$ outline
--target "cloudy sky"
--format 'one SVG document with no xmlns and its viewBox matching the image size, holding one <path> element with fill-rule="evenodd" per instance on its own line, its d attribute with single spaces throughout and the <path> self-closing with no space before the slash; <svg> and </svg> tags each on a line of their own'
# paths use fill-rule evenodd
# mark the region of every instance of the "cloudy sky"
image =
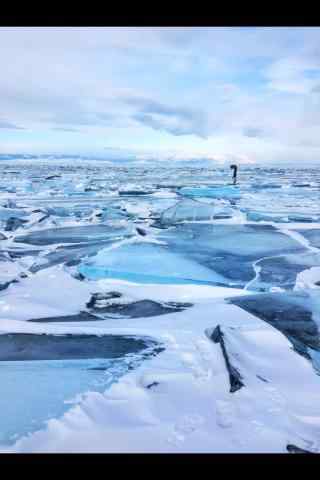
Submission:
<svg viewBox="0 0 320 480">
<path fill-rule="evenodd" d="M 170 159 L 208 158 L 218 162 L 231 161 L 264 163 L 297 162 L 303 164 L 320 162 L 320 28 L 114 28 L 22 28 L 0 27 L 0 153 L 75 153 L 95 156 Z"/>
</svg>

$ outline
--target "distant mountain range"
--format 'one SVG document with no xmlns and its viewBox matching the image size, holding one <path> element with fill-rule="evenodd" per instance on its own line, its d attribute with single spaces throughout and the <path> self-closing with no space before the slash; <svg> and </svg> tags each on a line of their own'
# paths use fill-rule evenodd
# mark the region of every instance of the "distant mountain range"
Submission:
<svg viewBox="0 0 320 480">
<path fill-rule="evenodd" d="M 160 160 L 152 157 L 148 158 L 146 157 L 142 159 L 141 158 L 127 157 L 129 158 L 122 157 L 112 158 L 112 156 L 105 155 L 104 157 L 91 155 L 63 154 L 8 154 L 0 154 L 0 161 L 34 160 L 45 161 L 85 161 L 83 162 L 92 161 L 101 161 L 116 165 L 146 166 L 148 165 L 161 166 L 173 166 L 173 161 L 177 167 L 182 166 L 198 168 L 205 168 L 218 166 L 222 166 L 221 162 L 217 162 L 205 158 L 185 159 L 177 159 L 165 158 Z"/>
<path fill-rule="evenodd" d="M 227 160 L 223 161 L 212 158 L 198 157 L 194 158 L 172 157 L 170 155 L 161 157 L 161 159 L 145 155 L 143 157 L 122 153 L 121 157 L 110 153 L 106 153 L 102 155 L 62 154 L 55 154 L 9 153 L 0 153 L 0 162 L 13 161 L 25 162 L 32 161 L 54 162 L 61 163 L 70 161 L 87 163 L 94 162 L 103 162 L 108 165 L 113 166 L 151 167 L 182 168 L 227 168 L 232 163 L 238 163 L 243 168 L 274 168 L 278 169 L 295 168 L 301 168 L 301 166 L 291 162 L 278 162 L 274 161 L 263 165 L 259 163 L 246 163 L 242 161 L 232 160 Z M 319 164 L 304 164 L 303 168 L 319 168 Z"/>
</svg>

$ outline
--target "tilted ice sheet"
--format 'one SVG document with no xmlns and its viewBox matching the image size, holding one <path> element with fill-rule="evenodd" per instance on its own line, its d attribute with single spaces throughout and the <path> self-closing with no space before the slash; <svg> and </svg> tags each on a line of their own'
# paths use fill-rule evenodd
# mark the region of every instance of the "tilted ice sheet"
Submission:
<svg viewBox="0 0 320 480">
<path fill-rule="evenodd" d="M 316 228 L 318 229 L 308 229 L 298 230 L 299 233 L 303 236 L 309 241 L 311 246 L 320 249 L 320 228 Z"/>
<path fill-rule="evenodd" d="M 112 225 L 89 225 L 91 226 L 68 227 L 44 230 L 33 232 L 29 234 L 18 236 L 15 238 L 15 242 L 24 243 L 34 245 L 48 245 L 58 243 L 74 243 L 87 242 L 97 240 L 103 240 L 111 238 L 124 236 L 129 234 L 128 230 L 120 226 Z"/>
<path fill-rule="evenodd" d="M 239 306 L 249 312 L 267 322 L 285 334 L 292 343 L 296 351 L 307 357 L 312 359 L 314 357 L 320 359 L 320 336 L 319 332 L 320 308 L 320 297 L 317 302 L 318 293 L 305 290 L 300 290 L 295 292 L 281 293 L 271 293 L 260 295 L 243 296 L 229 299 L 228 301 Z M 312 351 L 312 355 L 310 357 L 310 351 Z"/>
<path fill-rule="evenodd" d="M 219 219 L 231 218 L 233 214 L 233 210 L 229 207 L 218 202 L 214 204 L 203 203 L 195 200 L 187 199 L 179 202 L 162 213 L 160 220 L 161 225 L 168 226 L 187 221 L 201 221 Z"/>
<path fill-rule="evenodd" d="M 162 232 L 158 235 L 168 246 L 170 251 L 183 254 L 187 258 L 192 260 L 224 277 L 227 281 L 226 283 L 240 286 L 244 286 L 255 277 L 253 262 L 263 258 L 282 254 L 304 252 L 305 248 L 293 239 L 277 230 L 270 225 L 249 225 L 193 224 L 188 224 L 178 225 L 174 228 Z"/>
<path fill-rule="evenodd" d="M 50 360 L 45 361 L 35 360 L 29 362 L 21 361 L 6 361 L 0 363 L 2 392 L 0 403 L 1 418 L 0 423 L 0 444 L 11 444 L 22 436 L 44 428 L 46 423 L 49 419 L 61 417 L 71 406 L 80 402 L 83 394 L 89 391 L 103 392 L 115 382 L 131 368 L 139 364 L 139 357 L 129 356 L 115 359 L 61 360 Z"/>
<path fill-rule="evenodd" d="M 255 262 L 256 277 L 247 286 L 250 290 L 267 291 L 274 289 L 293 290 L 296 284 L 298 275 L 302 272 L 316 266 L 320 266 L 320 253 L 306 251 L 306 253 L 301 253 L 273 256 Z"/>
<path fill-rule="evenodd" d="M 211 270 L 190 259 L 182 253 L 173 253 L 165 246 L 154 243 L 141 242 L 124 245 L 117 248 L 101 250 L 94 258 L 90 259 L 79 267 L 79 271 L 87 278 L 95 280 L 102 278 L 116 278 L 130 281 L 138 283 L 153 283 L 164 284 L 187 283 L 220 284 L 225 283 L 225 279 Z"/>
</svg>

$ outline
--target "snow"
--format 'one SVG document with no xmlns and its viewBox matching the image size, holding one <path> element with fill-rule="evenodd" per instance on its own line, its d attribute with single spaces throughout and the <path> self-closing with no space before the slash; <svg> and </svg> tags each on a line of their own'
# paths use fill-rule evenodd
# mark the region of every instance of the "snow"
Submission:
<svg viewBox="0 0 320 480">
<path fill-rule="evenodd" d="M 309 362 L 293 352 L 287 340 L 274 329 L 236 307 L 222 303 L 215 306 L 215 314 L 213 318 L 208 304 L 203 304 L 181 317 L 177 315 L 174 323 L 171 315 L 159 317 L 152 329 L 155 337 L 165 342 L 166 350 L 124 377 L 105 392 L 91 392 L 78 404 L 70 409 L 59 419 L 49 420 L 47 428 L 27 437 L 20 438 L 14 446 L 14 451 L 52 452 L 56 451 L 151 452 L 234 452 L 282 452 L 286 444 L 296 442 L 318 448 L 318 437 L 313 425 L 304 419 L 312 417 L 320 418 L 319 381 L 315 375 Z M 219 345 L 213 343 L 202 335 L 205 328 L 213 327 L 219 322 L 219 318 L 224 318 L 225 329 L 236 326 L 236 330 L 228 332 L 230 347 L 234 352 L 242 352 L 237 364 L 243 375 L 245 387 L 234 394 L 229 393 L 228 379 Z M 129 332 L 143 334 L 151 327 L 142 319 L 136 320 Z M 110 324 L 106 331 L 124 331 Z M 268 379 L 268 383 L 261 382 L 256 374 Z M 146 386 L 158 383 L 150 388 Z"/>
<path fill-rule="evenodd" d="M 297 275 L 295 289 L 302 289 L 306 288 L 311 289 L 316 288 L 320 288 L 320 267 L 312 267 L 303 271 Z"/>
</svg>

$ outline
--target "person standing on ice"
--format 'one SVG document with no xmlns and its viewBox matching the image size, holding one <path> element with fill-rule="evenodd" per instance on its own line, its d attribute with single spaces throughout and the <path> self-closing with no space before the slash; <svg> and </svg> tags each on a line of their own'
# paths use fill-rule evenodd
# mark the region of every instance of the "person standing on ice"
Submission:
<svg viewBox="0 0 320 480">
<path fill-rule="evenodd" d="M 233 170 L 233 177 L 232 175 L 233 181 L 234 186 L 237 182 L 237 170 L 238 168 L 236 164 L 232 164 L 229 168 Z"/>
</svg>

